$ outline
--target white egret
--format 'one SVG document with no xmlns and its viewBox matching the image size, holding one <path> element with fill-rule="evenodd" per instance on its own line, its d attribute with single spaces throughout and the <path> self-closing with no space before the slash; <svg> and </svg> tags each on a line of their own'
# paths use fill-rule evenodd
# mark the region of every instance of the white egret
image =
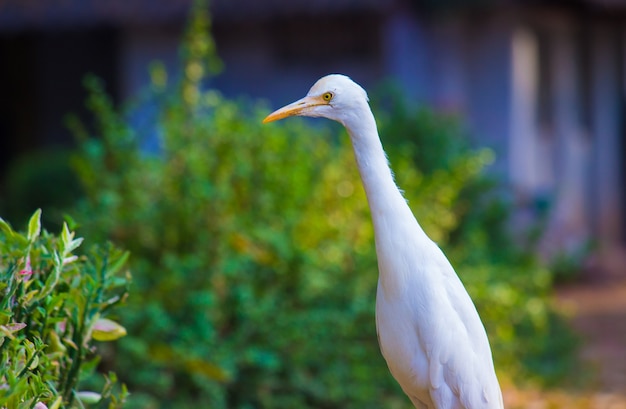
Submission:
<svg viewBox="0 0 626 409">
<path fill-rule="evenodd" d="M 379 272 L 376 306 L 376 323 L 381 351 L 392 374 L 415 407 L 421 409 L 503 409 L 501 392 L 495 372 L 487 335 L 473 302 L 443 252 L 425 233 L 416 220 L 395 182 L 379 137 L 375 120 L 368 103 L 368 96 L 364 89 L 344 75 L 333 74 L 324 77 L 316 82 L 305 97 L 272 113 L 264 119 L 265 123 L 292 116 L 324 117 L 341 123 L 349 133 L 358 167 L 372 215 Z"/>
</svg>

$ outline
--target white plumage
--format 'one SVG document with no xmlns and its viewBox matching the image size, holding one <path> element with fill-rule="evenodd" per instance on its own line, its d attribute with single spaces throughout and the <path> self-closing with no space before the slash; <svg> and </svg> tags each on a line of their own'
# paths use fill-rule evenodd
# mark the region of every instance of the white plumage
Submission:
<svg viewBox="0 0 626 409">
<path fill-rule="evenodd" d="M 327 118 L 339 122 L 347 129 L 351 139 L 359 171 L 366 192 L 374 226 L 379 272 L 376 306 L 376 322 L 381 350 L 391 372 L 415 407 L 421 409 L 503 409 L 503 403 L 486 332 L 473 303 L 450 263 L 440 249 L 423 231 L 396 185 L 380 140 L 365 90 L 346 76 L 334 74 L 319 79 L 305 97 L 274 112 L 264 119 L 264 123 L 295 115 Z"/>
</svg>

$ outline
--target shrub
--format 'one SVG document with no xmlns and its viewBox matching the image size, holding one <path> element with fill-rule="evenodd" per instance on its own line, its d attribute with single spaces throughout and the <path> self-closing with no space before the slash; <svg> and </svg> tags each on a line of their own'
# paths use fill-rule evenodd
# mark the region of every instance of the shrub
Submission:
<svg viewBox="0 0 626 409">
<path fill-rule="evenodd" d="M 161 113 L 162 146 L 157 157 L 143 154 L 136 138 L 121 138 L 133 131 L 103 132 L 101 140 L 89 139 L 76 163 L 90 197 L 81 207 L 86 230 L 126 245 L 134 253 L 134 294 L 123 322 L 131 335 L 120 343 L 116 365 L 131 390 L 147 393 L 164 406 L 203 403 L 211 407 L 323 407 L 330 404 L 356 407 L 373 397 L 388 393 L 393 384 L 378 353 L 372 313 L 376 273 L 369 216 L 349 145 L 334 146 L 327 131 L 314 133 L 296 122 L 283 127 L 260 127 L 263 109 L 254 107 L 253 119 L 247 119 L 239 106 L 210 91 L 202 94 L 202 104 L 191 108 L 183 99 L 166 102 Z M 104 98 L 93 82 L 92 99 Z M 108 102 L 92 102 L 101 109 L 108 109 Z M 115 115 L 98 110 L 99 117 Z"/>
<path fill-rule="evenodd" d="M 146 137 L 115 110 L 96 79 L 86 81 L 91 94 L 88 104 L 96 117 L 98 138 L 92 138 L 77 122 L 72 125 L 82 143 L 75 165 L 88 197 L 79 207 L 79 217 L 90 237 L 111 239 L 133 252 L 134 289 L 123 322 L 131 335 L 120 341 L 114 366 L 134 393 L 133 406 L 189 407 L 201 404 L 217 408 L 269 407 L 273 408 L 374 407 L 406 403 L 378 351 L 373 314 L 377 276 L 371 219 L 348 139 L 323 128 L 313 130 L 297 120 L 270 127 L 259 124 L 268 110 L 262 105 L 248 105 L 226 100 L 213 90 L 202 91 L 194 74 L 199 68 L 195 59 L 189 59 L 183 71 L 188 76 L 175 88 L 161 90 L 155 81 L 155 127 L 160 142 L 157 154 L 143 152 Z M 456 221 L 451 207 L 465 178 L 480 170 L 482 158 L 472 155 L 429 179 L 412 168 L 410 155 L 400 153 L 394 157 L 394 166 L 411 202 L 423 210 L 423 223 L 434 237 L 442 238 Z M 157 65 L 154 78 L 166 78 Z"/>
<path fill-rule="evenodd" d="M 75 121 L 71 124 L 81 143 L 74 164 L 87 195 L 76 210 L 90 237 L 113 240 L 133 252 L 134 290 L 122 322 L 131 334 L 120 341 L 113 363 L 133 393 L 132 407 L 293 408 L 334 408 L 406 407 L 407 402 L 388 373 L 378 349 L 374 325 L 374 301 L 377 277 L 372 225 L 348 138 L 323 126 L 314 129 L 295 119 L 271 126 L 259 125 L 267 110 L 265 106 L 231 101 L 200 85 L 215 61 L 206 29 L 206 16 L 200 14 L 189 33 L 180 84 L 167 86 L 167 75 L 159 65 L 153 66 L 152 129 L 132 127 L 127 112 L 115 109 L 97 79 L 88 78 L 89 105 L 99 125 L 91 133 Z M 399 183 L 426 232 L 445 247 L 477 303 L 491 335 L 497 360 L 510 372 L 526 376 L 538 367 L 524 364 L 544 357 L 551 333 L 553 315 L 546 298 L 551 284 L 544 271 L 527 251 L 519 251 L 504 229 L 507 205 L 493 198 L 491 186 L 480 173 L 492 157 L 488 151 L 470 151 L 455 127 L 424 110 L 416 121 L 394 121 L 395 130 L 381 117 L 382 134 L 411 134 L 386 145 Z M 432 146 L 426 134 L 437 131 L 443 147 L 431 155 L 422 153 Z M 158 149 L 151 153 L 142 148 L 150 136 L 158 135 Z M 430 158 L 428 167 L 419 168 L 419 157 Z M 490 247 L 495 241 L 504 254 Z"/>
<path fill-rule="evenodd" d="M 94 341 L 106 341 L 115 339 L 125 334 L 122 326 L 104 317 L 110 314 L 110 310 L 125 298 L 128 279 L 122 269 L 128 255 L 110 246 L 94 247 L 84 255 L 73 255 L 83 240 L 75 237 L 66 224 L 58 237 L 41 229 L 40 218 L 41 212 L 37 211 L 30 220 L 27 235 L 15 231 L 0 218 L 0 407 L 9 409 L 20 408 L 33 408 L 37 404 L 47 404 L 49 408 L 82 408 L 86 407 L 121 408 L 125 398 L 125 388 L 115 390 L 116 376 L 111 372 L 100 381 L 92 373 L 99 360 L 94 348 Z M 98 386 L 99 393 L 87 391 L 84 387 L 92 389 Z"/>
</svg>

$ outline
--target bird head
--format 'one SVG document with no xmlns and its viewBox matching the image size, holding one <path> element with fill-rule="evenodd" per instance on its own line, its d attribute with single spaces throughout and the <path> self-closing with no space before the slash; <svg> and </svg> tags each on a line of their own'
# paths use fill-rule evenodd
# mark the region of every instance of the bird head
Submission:
<svg viewBox="0 0 626 409">
<path fill-rule="evenodd" d="M 341 123 L 345 125 L 347 119 L 365 105 L 367 106 L 368 99 L 366 91 L 348 77 L 340 74 L 332 74 L 321 78 L 314 84 L 305 97 L 281 108 L 268 115 L 263 121 L 264 124 L 291 116 L 324 117 Z"/>
</svg>

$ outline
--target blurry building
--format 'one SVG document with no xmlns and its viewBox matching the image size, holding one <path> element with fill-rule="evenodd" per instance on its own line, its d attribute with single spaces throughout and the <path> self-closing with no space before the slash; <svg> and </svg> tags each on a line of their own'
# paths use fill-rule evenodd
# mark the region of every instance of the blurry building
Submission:
<svg viewBox="0 0 626 409">
<path fill-rule="evenodd" d="M 518 201 L 530 211 L 542 203 L 552 203 L 551 227 L 547 245 L 571 250 L 592 237 L 609 246 L 622 242 L 626 234 L 626 1 L 616 0 L 468 0 L 213 0 L 214 34 L 226 71 L 215 80 L 215 86 L 231 97 L 242 94 L 269 99 L 275 106 L 291 101 L 307 89 L 316 78 L 331 72 L 344 72 L 367 87 L 386 77 L 396 79 L 413 99 L 464 116 L 479 143 L 494 148 L 498 159 L 493 170 L 510 183 Z M 135 93 L 147 82 L 147 65 L 157 59 L 176 69 L 177 47 L 191 0 L 47 0 L 0 0 L 0 170 L 12 157 L 38 146 L 69 143 L 71 139 L 62 123 L 63 116 L 70 111 L 84 114 L 81 77 L 91 71 L 105 79 L 109 91 L 118 101 Z"/>
</svg>

